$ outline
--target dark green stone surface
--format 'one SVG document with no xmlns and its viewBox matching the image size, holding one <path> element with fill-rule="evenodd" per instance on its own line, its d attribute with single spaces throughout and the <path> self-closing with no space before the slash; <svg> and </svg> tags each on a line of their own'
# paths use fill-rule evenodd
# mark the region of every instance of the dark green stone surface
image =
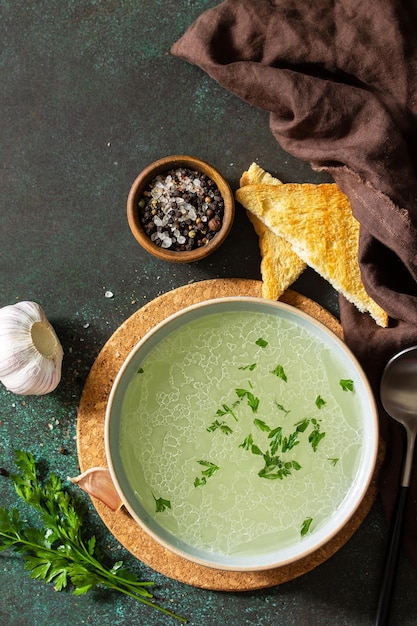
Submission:
<svg viewBox="0 0 417 626">
<path fill-rule="evenodd" d="M 45 397 L 19 397 L 0 387 L 0 467 L 13 470 L 13 448 L 28 449 L 63 478 L 78 473 L 75 436 L 77 408 L 88 371 L 106 340 L 137 308 L 162 293 L 190 282 L 219 277 L 260 278 L 258 242 L 244 212 L 239 207 L 229 242 L 209 259 L 193 265 L 175 266 L 156 261 L 139 248 L 129 230 L 125 214 L 126 196 L 136 175 L 150 161 L 169 154 L 190 154 L 206 160 L 221 170 L 235 189 L 241 174 L 254 160 L 284 181 L 319 182 L 325 179 L 281 150 L 268 129 L 268 113 L 252 108 L 218 86 L 204 72 L 169 55 L 170 46 L 202 11 L 217 3 L 209 0 L 35 0 L 0 0 L 0 307 L 24 299 L 40 302 L 58 333 L 65 351 L 63 378 L 57 390 Z M 111 559 L 122 559 L 143 578 L 156 582 L 156 600 L 186 617 L 193 626 L 256 626 L 277 625 L 358 626 L 372 624 L 387 529 L 378 500 L 360 530 L 336 555 L 312 572 L 296 580 L 265 591 L 224 593 L 200 590 L 163 577 L 137 561 L 110 536 L 86 496 L 89 511 L 88 524 Z M 79 598 L 30 579 L 20 558 L 4 551 L 0 556 L 0 624 L 10 626 L 124 625 L 157 626 L 177 623 L 129 599 L 101 590 Z M 417 624 L 417 567 L 402 557 L 394 602 L 392 624 L 399 626 Z M 294 287 L 337 314 L 337 295 L 315 274 L 308 270 Z M 7 479 L 0 477 L 1 506 L 13 507 L 18 501 Z M 105 290 L 112 290 L 114 298 L 104 298 Z"/>
</svg>

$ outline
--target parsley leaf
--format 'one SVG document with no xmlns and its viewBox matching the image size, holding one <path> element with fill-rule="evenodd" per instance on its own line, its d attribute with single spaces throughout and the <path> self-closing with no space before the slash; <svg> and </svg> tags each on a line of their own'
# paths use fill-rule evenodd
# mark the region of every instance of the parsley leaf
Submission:
<svg viewBox="0 0 417 626">
<path fill-rule="evenodd" d="M 339 382 L 340 386 L 342 387 L 343 391 L 354 391 L 354 385 L 353 380 L 349 379 L 341 379 Z"/>
<path fill-rule="evenodd" d="M 221 408 L 216 411 L 216 415 L 220 417 L 225 415 L 230 414 L 237 422 L 238 420 L 238 419 L 234 412 L 232 408 L 225 404 L 223 404 Z"/>
<path fill-rule="evenodd" d="M 277 402 L 275 402 L 275 404 L 280 411 L 284 412 L 285 416 L 289 414 L 292 411 L 285 409 L 285 407 L 283 405 Z"/>
<path fill-rule="evenodd" d="M 302 433 L 303 432 L 306 430 L 310 422 L 311 421 L 307 418 L 305 418 L 305 419 L 295 424 L 296 428 L 297 431 Z"/>
<path fill-rule="evenodd" d="M 264 340 L 263 338 L 259 338 L 259 339 L 255 341 L 255 344 L 262 348 L 264 348 L 268 345 L 268 341 Z"/>
<path fill-rule="evenodd" d="M 213 476 L 214 473 L 220 469 L 217 465 L 208 461 L 203 460 L 199 460 L 198 463 L 207 469 L 201 470 L 201 477 L 196 477 L 194 481 L 194 487 L 202 486 L 206 484 L 209 477 Z"/>
<path fill-rule="evenodd" d="M 303 522 L 301 528 L 301 533 L 300 531 L 301 537 L 302 537 L 306 535 L 309 532 L 311 524 L 313 520 L 313 518 L 311 517 L 307 517 Z"/>
<path fill-rule="evenodd" d="M 171 502 L 168 500 L 161 498 L 163 497 L 158 498 L 158 499 L 153 496 L 155 501 L 156 507 L 156 513 L 165 511 L 167 509 L 171 509 Z"/>
<path fill-rule="evenodd" d="M 287 437 L 283 437 L 282 441 L 282 445 L 281 448 L 283 453 L 287 452 L 300 443 L 298 440 L 298 431 L 296 431 L 292 433 Z"/>
<path fill-rule="evenodd" d="M 313 425 L 313 430 L 310 434 L 308 439 L 315 453 L 317 450 L 317 448 L 320 442 L 325 436 L 325 432 L 320 432 L 320 427 L 319 423 L 316 419 L 312 419 L 311 422 Z"/>
<path fill-rule="evenodd" d="M 255 397 L 255 395 L 251 392 L 247 390 L 239 388 L 235 390 L 237 395 L 239 399 L 246 397 L 247 399 L 248 406 L 251 408 L 253 413 L 256 413 L 258 409 L 259 405 L 259 398 Z"/>
<path fill-rule="evenodd" d="M 218 429 L 220 429 L 224 434 L 228 435 L 233 433 L 233 431 L 224 421 L 220 422 L 216 420 L 212 422 L 212 423 L 206 430 L 209 432 L 213 432 Z"/>
<path fill-rule="evenodd" d="M 255 426 L 261 430 L 262 431 L 266 432 L 270 432 L 270 428 L 264 421 L 257 418 L 255 418 L 254 421 Z"/>
<path fill-rule="evenodd" d="M 275 480 L 277 479 L 282 480 L 286 476 L 290 475 L 292 469 L 298 470 L 301 469 L 301 465 L 295 460 L 284 462 L 280 457 L 272 456 L 267 452 L 263 456 L 265 463 L 264 467 L 258 472 L 258 476 L 271 480 Z"/>
<path fill-rule="evenodd" d="M 239 370 L 245 370 L 249 369 L 249 371 L 253 371 L 255 368 L 256 370 L 257 364 L 255 363 L 252 364 L 238 367 Z"/>
<path fill-rule="evenodd" d="M 282 427 L 279 426 L 271 431 L 267 437 L 273 440 L 270 442 L 270 446 L 271 454 L 275 455 L 281 445 L 282 441 Z"/>
<path fill-rule="evenodd" d="M 252 434 L 249 434 L 239 446 L 240 447 L 246 450 L 249 450 L 251 447 L 253 443 L 253 439 Z"/>
<path fill-rule="evenodd" d="M 287 382 L 287 377 L 284 370 L 283 366 L 279 364 L 270 372 L 273 374 L 284 381 L 285 382 Z"/>
</svg>

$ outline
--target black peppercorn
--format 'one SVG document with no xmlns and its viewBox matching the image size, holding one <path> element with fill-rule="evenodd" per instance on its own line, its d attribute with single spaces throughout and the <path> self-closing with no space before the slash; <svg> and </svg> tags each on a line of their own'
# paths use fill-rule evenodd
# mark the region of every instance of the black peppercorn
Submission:
<svg viewBox="0 0 417 626">
<path fill-rule="evenodd" d="M 208 222 L 208 226 L 211 232 L 217 232 L 220 230 L 221 226 L 221 221 L 218 217 L 214 217 Z"/>
</svg>

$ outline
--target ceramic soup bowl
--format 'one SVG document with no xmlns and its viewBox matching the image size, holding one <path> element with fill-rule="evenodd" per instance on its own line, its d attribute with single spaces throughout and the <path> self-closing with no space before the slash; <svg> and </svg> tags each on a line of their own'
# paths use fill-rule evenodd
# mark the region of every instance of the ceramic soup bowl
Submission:
<svg viewBox="0 0 417 626">
<path fill-rule="evenodd" d="M 343 528 L 357 510 L 367 492 L 375 468 L 378 445 L 377 411 L 371 389 L 359 364 L 344 343 L 319 322 L 290 305 L 251 297 L 231 297 L 207 301 L 184 309 L 161 322 L 141 340 L 126 359 L 112 387 L 105 419 L 105 447 L 111 478 L 128 512 L 151 537 L 174 553 L 200 564 L 217 569 L 251 571 L 273 568 L 299 560 L 323 546 Z"/>
</svg>

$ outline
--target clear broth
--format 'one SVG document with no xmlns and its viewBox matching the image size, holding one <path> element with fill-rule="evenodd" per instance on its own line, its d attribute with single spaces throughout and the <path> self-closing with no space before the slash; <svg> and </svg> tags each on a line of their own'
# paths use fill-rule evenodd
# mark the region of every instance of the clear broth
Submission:
<svg viewBox="0 0 417 626">
<path fill-rule="evenodd" d="M 354 391 L 344 390 L 339 381 L 354 377 L 320 339 L 299 325 L 275 315 L 233 311 L 208 315 L 177 329 L 163 339 L 144 360 L 130 383 L 123 402 L 120 433 L 120 447 L 126 475 L 137 497 L 151 517 L 178 539 L 199 549 L 225 555 L 252 556 L 277 550 L 301 540 L 306 519 L 312 518 L 308 533 L 313 532 L 326 522 L 343 502 L 359 464 L 362 436 L 359 402 Z M 260 478 L 259 473 L 265 465 L 265 457 L 258 453 L 271 453 L 271 432 L 281 425 L 283 437 L 290 437 L 304 419 L 309 419 L 307 429 L 295 436 L 298 443 L 285 453 L 281 447 L 275 454 L 284 463 L 291 464 L 289 475 L 274 479 Z M 314 450 L 309 438 L 315 428 L 325 434 Z M 210 475 L 204 474 L 210 467 L 199 462 L 213 463 L 218 468 Z M 157 501 L 166 503 L 157 513 Z M 259 338 L 268 343 L 263 347 L 257 343 Z M 252 436 L 252 444 L 241 447 Z"/>
</svg>

